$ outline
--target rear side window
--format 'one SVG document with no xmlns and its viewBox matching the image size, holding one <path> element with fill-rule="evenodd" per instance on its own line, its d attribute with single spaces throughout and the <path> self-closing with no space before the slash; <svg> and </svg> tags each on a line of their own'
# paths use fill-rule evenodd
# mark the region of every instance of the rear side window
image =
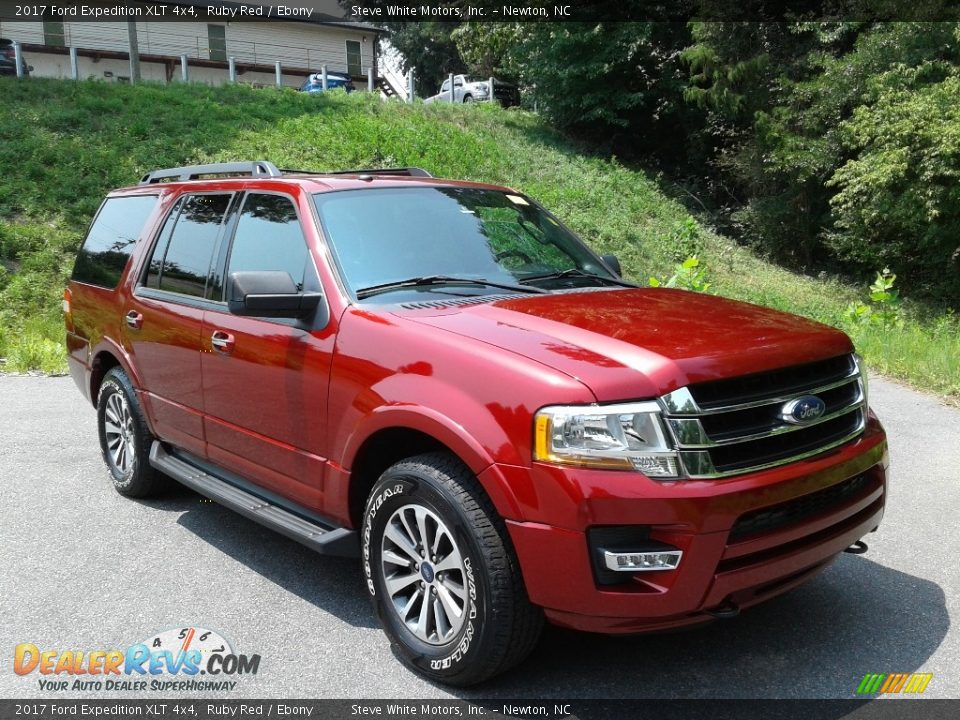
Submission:
<svg viewBox="0 0 960 720">
<path fill-rule="evenodd" d="M 77 256 L 72 276 L 72 280 L 108 288 L 115 288 L 118 284 L 128 259 L 145 224 L 157 202 L 157 195 L 108 198 L 101 207 Z"/>
<path fill-rule="evenodd" d="M 232 196 L 228 194 L 190 196 L 177 214 L 176 207 L 166 222 L 148 269 L 147 286 L 196 297 L 204 297 L 207 280 L 226 212 Z"/>
</svg>

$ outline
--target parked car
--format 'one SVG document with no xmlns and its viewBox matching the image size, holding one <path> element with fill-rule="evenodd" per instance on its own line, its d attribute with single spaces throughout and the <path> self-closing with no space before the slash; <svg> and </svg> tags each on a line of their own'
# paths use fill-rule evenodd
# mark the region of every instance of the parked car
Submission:
<svg viewBox="0 0 960 720">
<path fill-rule="evenodd" d="M 868 406 L 866 373 L 848 337 L 836 329 L 771 309 L 675 289 L 638 287 L 621 279 L 615 256 L 598 256 L 534 200 L 511 188 L 433 178 L 419 168 L 326 174 L 279 171 L 267 161 L 162 169 L 106 196 L 81 247 L 64 300 L 69 373 L 96 411 L 100 448 L 114 488 L 124 496 L 145 497 L 172 478 L 322 553 L 356 556 L 379 620 L 403 662 L 431 679 L 460 686 L 480 682 L 520 662 L 536 644 L 544 620 L 570 629 L 629 634 L 725 619 L 807 581 L 846 549 L 864 551 L 861 538 L 878 528 L 885 507 L 888 458 L 884 429 Z"/>
<path fill-rule="evenodd" d="M 16 55 L 13 41 L 8 39 L 0 38 L 0 75 L 16 75 Z M 21 64 L 24 76 L 28 76 L 33 68 L 27 64 L 25 59 L 21 54 Z"/>
<path fill-rule="evenodd" d="M 338 88 L 343 88 L 348 93 L 354 91 L 355 87 L 350 76 L 344 73 L 337 73 L 327 72 L 327 89 L 330 90 Z M 322 73 L 316 73 L 309 76 L 298 90 L 309 93 L 323 92 L 323 88 Z"/>
<path fill-rule="evenodd" d="M 454 86 L 453 103 L 466 103 L 490 100 L 490 79 L 481 79 L 471 78 L 465 75 L 454 75 Z M 493 83 L 493 98 L 505 107 L 519 105 L 520 101 L 519 92 L 515 85 L 494 78 Z M 424 103 L 445 102 L 450 102 L 450 81 L 448 77 L 442 84 L 440 90 L 437 94 L 425 99 Z"/>
</svg>

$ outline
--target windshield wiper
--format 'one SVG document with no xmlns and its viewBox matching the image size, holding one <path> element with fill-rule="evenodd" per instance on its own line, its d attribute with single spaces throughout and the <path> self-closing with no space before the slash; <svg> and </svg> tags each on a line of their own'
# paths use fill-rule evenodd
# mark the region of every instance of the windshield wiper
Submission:
<svg viewBox="0 0 960 720">
<path fill-rule="evenodd" d="M 460 277 L 440 275 L 429 275 L 388 282 L 359 289 L 356 294 L 359 300 L 398 289 L 424 287 L 434 285 L 465 285 L 490 287 L 526 293 L 548 293 L 545 289 L 523 285 L 504 283 L 478 278 Z"/>
<path fill-rule="evenodd" d="M 528 276 L 521 279 L 520 283 L 527 283 L 533 281 L 559 279 L 571 277 L 583 277 L 624 287 L 635 288 L 639 286 L 629 282 L 615 278 L 603 276 L 587 272 L 578 268 L 571 268 L 565 270 L 542 274 Z"/>
</svg>

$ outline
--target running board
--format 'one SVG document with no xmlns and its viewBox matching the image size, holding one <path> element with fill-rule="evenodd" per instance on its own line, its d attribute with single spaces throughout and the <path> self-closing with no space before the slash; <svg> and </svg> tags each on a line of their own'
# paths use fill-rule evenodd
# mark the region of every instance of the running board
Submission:
<svg viewBox="0 0 960 720">
<path fill-rule="evenodd" d="M 216 502 L 298 542 L 321 554 L 355 558 L 359 557 L 358 532 L 346 528 L 325 526 L 305 519 L 264 499 L 235 486 L 166 451 L 159 441 L 154 441 L 150 453 L 150 464 L 158 470 Z"/>
</svg>

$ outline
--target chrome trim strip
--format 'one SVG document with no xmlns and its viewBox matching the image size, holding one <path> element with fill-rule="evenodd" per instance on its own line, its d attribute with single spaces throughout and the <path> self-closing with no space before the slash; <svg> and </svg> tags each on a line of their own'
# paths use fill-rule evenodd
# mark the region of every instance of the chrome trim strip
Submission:
<svg viewBox="0 0 960 720">
<path fill-rule="evenodd" d="M 692 472 L 687 460 L 687 455 L 709 455 L 706 451 L 679 452 L 680 458 L 687 470 L 689 479 L 714 479 L 751 473 L 784 465 L 810 458 L 843 445 L 855 439 L 864 432 L 866 425 L 866 413 L 863 413 L 857 427 L 853 432 L 838 440 L 809 451 L 800 454 L 763 464 L 720 472 L 715 471 L 710 474 L 701 474 Z"/>
<path fill-rule="evenodd" d="M 661 551 L 655 550 L 625 551 L 620 551 L 612 552 L 608 550 L 604 550 L 604 564 L 607 570 L 618 572 L 627 572 L 631 573 L 656 571 L 661 572 L 675 570 L 678 566 L 682 558 L 683 550 L 665 550 Z M 648 568 L 640 567 L 620 567 L 615 560 L 618 555 L 643 555 L 648 554 L 666 555 L 676 559 L 671 567 L 652 567 Z"/>
<path fill-rule="evenodd" d="M 675 446 L 679 448 L 708 447 L 710 446 L 711 441 L 698 418 L 665 418 L 675 442 Z"/>
<path fill-rule="evenodd" d="M 805 395 L 815 395 L 859 380 L 859 369 L 854 362 L 852 372 L 840 380 L 811 389 L 802 389 L 790 394 L 740 404 L 730 405 L 707 409 L 686 409 L 689 407 L 698 408 L 687 388 L 682 388 L 659 398 L 667 416 L 698 416 L 719 414 L 754 408 L 772 404 L 785 403 L 797 397 Z M 672 397 L 676 395 L 680 398 L 689 397 L 690 406 L 682 404 Z M 683 392 L 686 396 L 677 394 Z"/>
<path fill-rule="evenodd" d="M 766 438 L 814 427 L 820 424 L 864 408 L 862 390 L 854 404 L 848 405 L 832 413 L 822 416 L 815 421 L 803 425 L 793 424 L 785 424 L 767 431 L 720 440 L 710 440 L 704 430 L 702 435 L 706 438 L 706 442 L 683 444 L 677 435 L 678 448 L 683 449 L 691 448 L 696 449 L 727 446 Z M 671 428 L 675 421 L 671 420 Z"/>
<path fill-rule="evenodd" d="M 667 415 L 698 415 L 702 413 L 689 390 L 686 386 L 674 391 L 661 396 L 657 399 Z"/>
</svg>

